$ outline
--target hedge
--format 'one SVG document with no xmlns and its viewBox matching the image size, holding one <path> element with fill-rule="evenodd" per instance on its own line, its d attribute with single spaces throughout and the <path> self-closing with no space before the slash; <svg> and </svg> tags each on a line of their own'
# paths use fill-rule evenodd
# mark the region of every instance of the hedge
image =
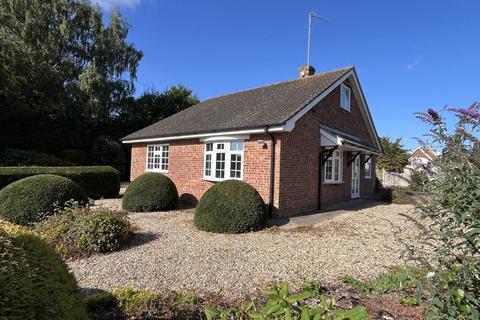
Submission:
<svg viewBox="0 0 480 320">
<path fill-rule="evenodd" d="M 72 200 L 77 202 L 81 205 L 85 205 L 88 201 L 87 195 L 78 185 L 70 179 L 56 175 L 42 174 L 21 179 L 12 183 L 0 190 L 0 217 L 13 223 L 24 225 L 31 225 L 51 215 L 57 210 L 62 208 L 68 201 Z"/>
<path fill-rule="evenodd" d="M 0 167 L 0 189 L 15 181 L 31 176 L 41 174 L 52 174 L 62 176 L 70 179 L 77 183 L 87 194 L 91 198 L 97 199 L 102 197 L 107 198 L 117 197 L 120 189 L 120 175 L 117 169 L 107 166 L 78 166 L 74 167 Z"/>
<path fill-rule="evenodd" d="M 0 319 L 53 319 L 83 319 L 87 320 L 88 318 L 75 278 L 69 271 L 64 261 L 34 232 L 25 228 L 0 220 L 0 246 L 1 250 L 0 269 Z"/>
</svg>

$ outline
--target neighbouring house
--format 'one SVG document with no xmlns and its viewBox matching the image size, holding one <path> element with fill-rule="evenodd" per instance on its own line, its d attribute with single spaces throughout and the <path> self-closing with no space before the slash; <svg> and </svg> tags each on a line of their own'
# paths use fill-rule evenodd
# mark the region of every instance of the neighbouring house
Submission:
<svg viewBox="0 0 480 320">
<path fill-rule="evenodd" d="M 421 145 L 416 148 L 410 152 L 409 162 L 409 166 L 413 167 L 416 169 L 426 169 L 430 166 L 432 165 L 433 161 L 437 159 L 438 156 L 436 152 L 429 147 L 425 145 Z"/>
<path fill-rule="evenodd" d="M 425 145 L 421 145 L 410 151 L 409 157 L 409 163 L 404 169 L 403 173 L 394 173 L 388 172 L 382 169 L 381 176 L 381 181 L 384 186 L 398 186 L 405 187 L 410 185 L 411 176 L 413 172 L 430 171 L 435 171 L 434 161 L 437 159 L 438 155 L 434 150 L 429 147 Z"/>
<path fill-rule="evenodd" d="M 348 67 L 315 75 L 315 69 L 311 67 L 302 67 L 299 79 L 279 83 L 209 99 L 127 136 L 122 139 L 123 143 L 131 144 L 131 180 L 146 172 L 160 172 L 170 177 L 176 185 L 182 200 L 194 203 L 216 182 L 229 179 L 240 179 L 254 186 L 269 206 L 269 213 L 276 215 L 289 215 L 317 210 L 323 205 L 335 203 L 371 194 L 375 191 L 375 157 L 382 151 L 374 124 L 354 67 Z"/>
</svg>

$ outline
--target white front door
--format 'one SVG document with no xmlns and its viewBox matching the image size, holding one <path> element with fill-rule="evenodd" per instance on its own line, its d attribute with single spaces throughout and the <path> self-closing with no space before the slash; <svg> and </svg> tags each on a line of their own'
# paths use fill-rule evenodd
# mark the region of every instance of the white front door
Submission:
<svg viewBox="0 0 480 320">
<path fill-rule="evenodd" d="M 360 196 L 360 156 L 357 156 L 352 164 L 352 171 L 351 192 L 351 198 L 356 198 Z"/>
</svg>

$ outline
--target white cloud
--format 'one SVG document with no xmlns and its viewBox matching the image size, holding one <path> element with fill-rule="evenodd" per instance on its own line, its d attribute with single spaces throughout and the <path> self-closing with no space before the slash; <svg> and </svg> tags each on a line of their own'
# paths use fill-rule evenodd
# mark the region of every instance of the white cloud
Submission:
<svg viewBox="0 0 480 320">
<path fill-rule="evenodd" d="M 92 2 L 97 2 L 100 6 L 101 7 L 106 10 L 110 10 L 114 8 L 121 7 L 126 7 L 132 9 L 139 5 L 141 1 L 142 0 L 95 0 Z"/>
<path fill-rule="evenodd" d="M 410 70 L 409 71 L 414 69 L 420 64 L 420 60 L 418 59 L 413 60 L 411 63 L 410 63 L 405 66 L 406 70 Z"/>
</svg>

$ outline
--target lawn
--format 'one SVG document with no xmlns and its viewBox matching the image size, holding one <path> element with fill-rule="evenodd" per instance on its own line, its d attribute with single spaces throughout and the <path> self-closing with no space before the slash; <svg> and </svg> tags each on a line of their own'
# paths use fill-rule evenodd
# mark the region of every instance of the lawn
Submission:
<svg viewBox="0 0 480 320">
<path fill-rule="evenodd" d="M 82 259 L 68 262 L 80 286 L 85 289 L 110 290 L 128 285 L 140 289 L 189 291 L 201 294 L 215 294 L 227 301 L 232 301 L 260 295 L 266 286 L 288 280 L 294 290 L 305 281 L 317 281 L 327 285 L 337 285 L 343 276 L 350 275 L 363 279 L 369 279 L 402 264 L 400 256 L 404 247 L 401 241 L 407 239 L 411 242 L 416 243 L 420 231 L 410 206 L 392 204 L 378 206 L 351 212 L 326 220 L 312 228 L 290 229 L 271 228 L 259 232 L 242 234 L 216 234 L 200 231 L 193 226 L 193 209 L 187 209 L 167 212 L 133 213 L 128 216 L 138 228 L 136 237 L 128 248 L 105 255 L 95 255 Z M 96 202 L 113 208 L 119 205 L 118 198 Z"/>
</svg>

